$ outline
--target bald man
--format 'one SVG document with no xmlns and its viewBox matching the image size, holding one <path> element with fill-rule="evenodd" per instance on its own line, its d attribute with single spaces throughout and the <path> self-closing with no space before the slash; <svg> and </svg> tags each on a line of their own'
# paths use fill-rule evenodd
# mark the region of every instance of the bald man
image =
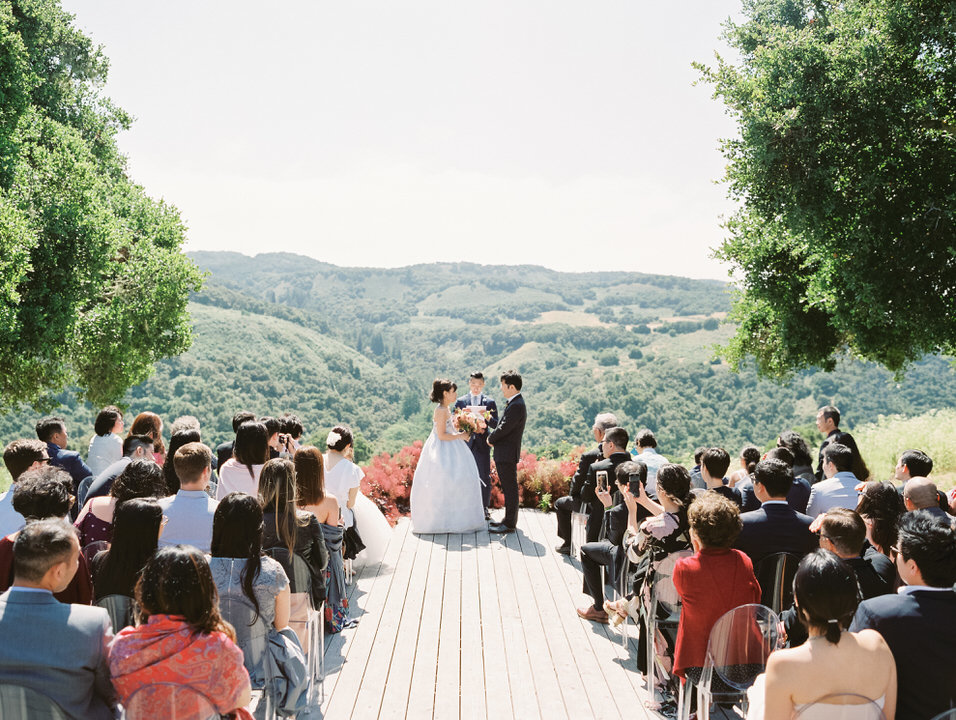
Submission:
<svg viewBox="0 0 956 720">
<path fill-rule="evenodd" d="M 937 486 L 926 477 L 913 477 L 908 480 L 903 488 L 903 500 L 907 511 L 924 510 L 936 518 L 948 523 L 952 523 L 953 517 L 939 507 Z"/>
</svg>

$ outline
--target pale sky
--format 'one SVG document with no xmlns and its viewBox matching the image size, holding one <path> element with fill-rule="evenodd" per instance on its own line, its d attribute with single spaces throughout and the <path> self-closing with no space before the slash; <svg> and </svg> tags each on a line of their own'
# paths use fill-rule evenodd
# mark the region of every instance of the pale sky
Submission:
<svg viewBox="0 0 956 720">
<path fill-rule="evenodd" d="M 734 209 L 719 181 L 725 165 L 717 142 L 736 130 L 709 86 L 697 85 L 692 60 L 712 63 L 715 51 L 727 52 L 719 39 L 721 22 L 739 10 L 740 0 L 690 0 L 683 2 L 528 0 L 287 1 L 282 3 L 110 0 L 62 0 L 82 30 L 103 46 L 112 66 L 106 93 L 137 120 L 119 139 L 135 181 L 179 208 L 190 229 L 187 250 L 289 251 L 339 265 L 393 267 L 440 260 L 542 265 L 559 270 L 623 270 L 726 279 L 726 268 L 708 256 L 724 235 L 719 221 Z"/>
</svg>

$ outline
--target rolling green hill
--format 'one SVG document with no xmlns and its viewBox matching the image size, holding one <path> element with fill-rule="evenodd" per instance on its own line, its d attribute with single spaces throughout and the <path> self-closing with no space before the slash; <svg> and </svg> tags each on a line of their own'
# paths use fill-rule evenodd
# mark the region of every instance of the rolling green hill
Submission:
<svg viewBox="0 0 956 720">
<path fill-rule="evenodd" d="M 719 282 L 621 272 L 561 273 L 538 267 L 446 263 L 393 269 L 343 268 L 288 254 L 266 254 L 251 258 L 234 253 L 194 253 L 193 258 L 210 275 L 203 292 L 193 297 L 194 346 L 185 355 L 159 363 L 152 378 L 129 392 L 123 402 L 131 413 L 152 409 L 169 421 L 183 413 L 200 417 L 210 444 L 229 438 L 232 413 L 246 408 L 265 415 L 295 410 L 304 420 L 309 434 L 322 436 L 334 422 L 350 423 L 378 450 L 392 450 L 427 434 L 432 407 L 426 399 L 432 378 L 446 374 L 464 385 L 469 371 L 480 368 L 490 377 L 512 366 L 522 372 L 530 411 L 525 446 L 552 451 L 587 440 L 595 413 L 612 409 L 632 433 L 644 425 L 657 432 L 663 454 L 684 460 L 699 443 L 720 443 L 733 452 L 748 441 L 764 446 L 786 427 L 811 432 L 816 407 L 832 401 L 842 408 L 848 428 L 888 414 L 916 415 L 932 408 L 956 408 L 956 381 L 946 358 L 930 357 L 913 367 L 901 384 L 877 367 L 846 359 L 834 373 L 803 372 L 784 385 L 759 380 L 751 367 L 735 374 L 713 358 L 713 345 L 726 341 L 733 329 L 721 323 L 730 305 L 726 286 Z M 86 448 L 95 411 L 67 394 L 60 398 L 78 448 Z M 36 414 L 22 412 L 0 418 L 0 440 L 29 434 Z M 497 383 L 488 383 L 492 395 L 497 395 Z"/>
</svg>

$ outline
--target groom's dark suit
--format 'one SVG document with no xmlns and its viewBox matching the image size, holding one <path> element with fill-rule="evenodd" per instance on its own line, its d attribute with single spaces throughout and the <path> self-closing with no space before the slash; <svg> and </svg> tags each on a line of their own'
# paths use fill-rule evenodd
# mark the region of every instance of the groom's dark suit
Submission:
<svg viewBox="0 0 956 720">
<path fill-rule="evenodd" d="M 490 447 L 487 442 L 488 433 L 498 425 L 498 413 L 495 401 L 485 394 L 480 394 L 477 398 L 478 402 L 473 403 L 471 393 L 458 398 L 455 404 L 455 409 L 465 409 L 472 405 L 484 406 L 491 416 L 487 421 L 488 429 L 485 433 L 471 435 L 467 445 L 472 453 L 477 465 L 482 484 L 482 496 L 484 507 L 488 509 L 490 502 L 490 492 L 491 488 L 490 473 Z"/>
<path fill-rule="evenodd" d="M 518 504 L 517 464 L 520 458 L 521 442 L 527 416 L 527 411 L 522 395 L 518 393 L 510 399 L 501 417 L 497 427 L 488 434 L 488 442 L 493 446 L 493 453 L 500 484 L 505 497 L 505 514 L 501 524 L 513 529 L 517 524 Z"/>
</svg>

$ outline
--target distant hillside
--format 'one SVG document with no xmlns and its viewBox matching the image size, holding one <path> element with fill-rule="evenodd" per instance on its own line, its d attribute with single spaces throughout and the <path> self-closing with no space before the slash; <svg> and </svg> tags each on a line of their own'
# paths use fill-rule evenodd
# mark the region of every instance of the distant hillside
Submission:
<svg viewBox="0 0 956 720">
<path fill-rule="evenodd" d="M 228 438 L 230 416 L 240 407 L 270 415 L 293 409 L 305 420 L 309 432 L 321 437 L 335 421 L 350 423 L 378 450 L 392 450 L 428 433 L 431 409 L 427 396 L 432 379 L 446 374 L 464 386 L 469 371 L 480 368 L 491 378 L 511 366 L 522 372 L 530 411 L 525 445 L 531 448 L 558 448 L 587 440 L 595 413 L 612 409 L 632 433 L 644 425 L 657 432 L 664 454 L 685 459 L 701 443 L 721 443 L 735 453 L 745 443 L 767 444 L 784 428 L 797 427 L 810 433 L 816 407 L 833 401 L 843 409 L 849 427 L 892 413 L 912 416 L 931 408 L 956 408 L 956 380 L 945 358 L 926 358 L 899 384 L 877 367 L 847 360 L 834 373 L 804 372 L 783 385 L 758 380 L 751 368 L 736 374 L 712 359 L 714 345 L 727 340 L 733 328 L 720 324 L 730 306 L 725 283 L 623 272 L 561 273 L 533 266 L 486 266 L 465 263 L 421 265 L 396 269 L 344 268 L 289 254 L 193 253 L 192 257 L 210 276 L 203 291 L 192 299 L 195 342 L 188 354 L 160 363 L 152 379 L 130 391 L 124 401 L 132 413 L 151 408 L 169 420 L 186 412 L 202 419 L 210 443 Z M 63 413 L 72 421 L 76 448 L 89 437 L 94 411 L 65 395 Z M 22 413 L 0 418 L 0 435 L 5 441 L 29 431 L 36 415 Z M 498 393 L 497 382 L 488 383 L 492 396 Z"/>
</svg>

